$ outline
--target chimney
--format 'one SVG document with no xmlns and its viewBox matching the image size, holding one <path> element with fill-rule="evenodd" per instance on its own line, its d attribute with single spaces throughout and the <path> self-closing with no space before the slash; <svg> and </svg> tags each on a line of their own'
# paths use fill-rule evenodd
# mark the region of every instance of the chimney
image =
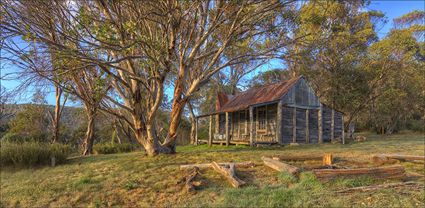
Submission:
<svg viewBox="0 0 425 208">
<path fill-rule="evenodd" d="M 228 95 L 224 94 L 226 93 L 219 92 L 217 93 L 216 106 L 216 111 L 218 111 L 227 103 L 229 99 Z"/>
</svg>

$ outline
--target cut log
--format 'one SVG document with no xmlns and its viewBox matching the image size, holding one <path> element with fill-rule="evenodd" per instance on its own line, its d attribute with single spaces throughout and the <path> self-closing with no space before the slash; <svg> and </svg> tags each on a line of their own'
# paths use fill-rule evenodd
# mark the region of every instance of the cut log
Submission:
<svg viewBox="0 0 425 208">
<path fill-rule="evenodd" d="M 322 162 L 323 160 L 323 165 L 326 166 L 332 166 L 333 159 L 332 154 L 328 153 L 327 153 L 325 154 L 324 154 L 323 158 Z"/>
<path fill-rule="evenodd" d="M 360 176 L 367 176 L 380 179 L 384 178 L 391 179 L 397 179 L 405 177 L 405 171 L 404 167 L 399 165 L 385 167 L 369 168 L 347 169 L 314 169 L 313 172 L 316 176 L 318 178 L 323 180 L 327 180 L 332 179 L 337 177 L 341 177 L 350 178 Z"/>
<path fill-rule="evenodd" d="M 314 160 L 319 160 L 319 161 L 323 159 L 323 156 L 306 155 L 302 156 L 276 156 L 272 158 L 284 161 L 297 161 Z"/>
<path fill-rule="evenodd" d="M 185 182 L 185 187 L 186 191 L 191 192 L 195 191 L 195 187 L 193 181 L 195 178 L 199 173 L 199 168 L 197 167 L 193 167 L 193 168 L 185 178 L 184 180 Z"/>
<path fill-rule="evenodd" d="M 425 156 L 406 155 L 390 154 L 379 154 L 381 155 L 376 155 L 376 157 L 384 158 L 393 159 L 404 161 L 414 161 L 418 160 L 425 161 Z"/>
<path fill-rule="evenodd" d="M 271 168 L 280 172 L 288 172 L 291 174 L 296 175 L 299 173 L 300 169 L 297 167 L 287 164 L 275 159 L 264 157 L 262 157 L 262 159 L 265 165 Z"/>
<path fill-rule="evenodd" d="M 240 179 L 236 176 L 235 169 L 235 164 L 233 163 L 223 166 L 215 162 L 212 162 L 212 168 L 224 176 L 230 183 L 233 187 L 237 188 L 245 184 L 245 182 Z M 227 166 L 229 167 L 224 167 Z"/>
<path fill-rule="evenodd" d="M 386 188 L 406 187 L 409 187 L 409 189 L 422 190 L 423 190 L 424 186 L 424 184 L 422 184 L 412 181 L 408 181 L 410 182 L 393 183 L 376 185 L 370 186 L 366 186 L 350 188 L 337 191 L 335 192 L 338 193 L 350 193 L 358 191 L 361 192 L 371 191 Z"/>
<path fill-rule="evenodd" d="M 394 164 L 398 162 L 398 160 L 392 159 L 389 158 L 382 155 L 376 155 L 372 157 L 372 161 L 377 165 Z"/>
<path fill-rule="evenodd" d="M 203 168 L 208 168 L 212 167 L 212 163 L 205 163 L 201 164 L 193 164 L 181 165 L 180 167 L 181 171 L 183 169 L 189 169 L 194 167 Z M 236 168 L 246 168 L 255 167 L 255 164 L 253 162 L 249 161 L 247 162 L 233 163 L 234 164 Z M 232 163 L 217 163 L 220 165 L 228 166 L 228 165 Z"/>
</svg>

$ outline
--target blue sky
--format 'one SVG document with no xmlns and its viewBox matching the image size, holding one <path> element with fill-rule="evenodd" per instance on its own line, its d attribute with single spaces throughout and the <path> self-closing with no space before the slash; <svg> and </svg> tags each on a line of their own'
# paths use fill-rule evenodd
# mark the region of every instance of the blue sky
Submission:
<svg viewBox="0 0 425 208">
<path fill-rule="evenodd" d="M 414 10 L 425 10 L 425 1 L 423 0 L 408 1 L 408 0 L 403 1 L 401 0 L 396 1 L 388 0 L 383 1 L 372 1 L 367 9 L 374 10 L 378 10 L 383 12 L 386 16 L 388 21 L 383 27 L 379 29 L 378 34 L 380 38 L 383 38 L 390 30 L 393 24 L 393 19 Z M 1 80 L 1 85 L 7 89 L 11 89 L 17 86 L 19 83 L 18 81 L 8 80 Z M 277 68 L 284 68 L 284 66 L 281 66 L 279 62 L 272 62 L 262 67 L 257 71 L 263 71 L 268 69 Z M 7 65 L 0 63 L 1 74 L 0 77 L 9 72 L 14 71 L 13 66 Z M 18 103 L 26 103 L 30 102 L 29 96 L 24 96 L 17 100 Z M 47 101 L 50 105 L 54 103 L 54 93 L 50 93 L 47 97 Z M 172 89 L 168 89 L 166 93 L 172 93 Z M 26 94 L 30 95 L 34 92 L 29 92 Z M 71 103 L 70 103 L 67 105 L 76 105 Z"/>
</svg>

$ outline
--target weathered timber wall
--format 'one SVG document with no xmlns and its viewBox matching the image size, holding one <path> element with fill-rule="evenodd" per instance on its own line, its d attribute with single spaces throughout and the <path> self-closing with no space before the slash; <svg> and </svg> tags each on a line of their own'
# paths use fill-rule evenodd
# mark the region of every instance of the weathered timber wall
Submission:
<svg viewBox="0 0 425 208">
<path fill-rule="evenodd" d="M 323 106 L 323 111 L 322 115 L 323 121 L 321 122 L 323 122 L 322 126 L 323 130 L 323 141 L 326 142 L 330 142 L 331 140 L 331 124 L 332 110 L 329 108 L 325 106 Z"/>
<path fill-rule="evenodd" d="M 314 90 L 310 87 L 304 79 L 300 79 L 296 85 L 295 83 L 295 86 L 289 90 L 287 94 L 283 97 L 283 102 L 286 104 L 301 106 L 311 107 L 315 108 L 320 106 L 320 103 L 318 98 L 315 94 Z"/>
<path fill-rule="evenodd" d="M 297 108 L 296 111 L 296 142 L 299 143 L 305 143 L 306 141 L 306 129 L 305 112 L 307 110 Z"/>
<path fill-rule="evenodd" d="M 334 122 L 335 120 L 334 127 L 334 137 L 337 138 L 342 138 L 342 113 L 337 111 L 335 111 L 335 112 L 334 116 L 335 114 Z"/>
<path fill-rule="evenodd" d="M 309 110 L 309 133 L 310 143 L 318 143 L 318 111 L 316 110 Z"/>
<path fill-rule="evenodd" d="M 284 106 L 282 110 L 283 113 L 282 118 L 282 138 L 281 142 L 286 144 L 292 142 L 292 120 L 293 108 L 288 107 Z"/>
</svg>

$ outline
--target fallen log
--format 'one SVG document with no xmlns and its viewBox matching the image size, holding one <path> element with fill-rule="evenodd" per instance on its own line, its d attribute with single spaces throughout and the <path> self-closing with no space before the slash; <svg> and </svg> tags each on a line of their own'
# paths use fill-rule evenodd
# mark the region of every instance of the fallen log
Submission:
<svg viewBox="0 0 425 208">
<path fill-rule="evenodd" d="M 398 162 L 398 160 L 392 159 L 389 158 L 382 155 L 374 155 L 372 158 L 373 163 L 377 165 L 394 164 Z"/>
<path fill-rule="evenodd" d="M 393 154 L 382 154 L 374 156 L 375 157 L 391 159 L 394 159 L 404 161 L 413 161 L 420 160 L 425 161 L 425 156 L 406 155 Z"/>
<path fill-rule="evenodd" d="M 315 160 L 322 160 L 323 158 L 323 156 L 306 155 L 302 156 L 276 156 L 272 158 L 276 160 L 289 161 L 298 161 Z"/>
<path fill-rule="evenodd" d="M 291 174 L 296 175 L 299 173 L 300 169 L 297 167 L 287 164 L 275 159 L 264 157 L 262 157 L 262 159 L 265 165 L 275 170 L 282 172 L 288 172 Z"/>
<path fill-rule="evenodd" d="M 255 167 L 255 164 L 253 162 L 249 161 L 248 162 L 232 163 L 217 163 L 220 165 L 229 166 L 230 164 L 234 164 L 236 168 L 246 168 Z M 212 167 L 212 163 L 205 163 L 201 164 L 193 164 L 181 165 L 180 167 L 181 171 L 183 169 L 189 169 L 194 167 L 203 168 L 208 168 Z"/>
<path fill-rule="evenodd" d="M 185 178 L 185 187 L 186 191 L 191 192 L 192 192 L 196 189 L 195 188 L 193 181 L 195 178 L 199 173 L 199 168 L 197 167 L 193 167 L 193 168 Z"/>
<path fill-rule="evenodd" d="M 245 182 L 240 179 L 236 176 L 235 169 L 235 165 L 234 163 L 230 163 L 227 165 L 221 165 L 215 162 L 212 162 L 212 168 L 221 174 L 226 177 L 226 178 L 230 183 L 233 187 L 237 188 L 245 184 Z"/>
<path fill-rule="evenodd" d="M 409 182 L 393 183 L 386 184 L 367 186 L 357 187 L 345 189 L 337 191 L 335 192 L 338 193 L 350 193 L 358 191 L 361 192 L 371 191 L 386 188 L 406 187 L 408 187 L 411 189 L 419 190 L 423 190 L 424 186 L 424 184 L 422 184 L 412 181 L 407 181 Z"/>
<path fill-rule="evenodd" d="M 396 179 L 405 177 L 405 170 L 403 166 L 399 165 L 386 167 L 368 168 L 346 169 L 314 169 L 313 172 L 318 179 L 327 180 L 332 179 L 337 177 L 341 177 L 350 178 L 360 176 L 367 176 L 380 179 L 384 178 L 391 179 Z"/>
</svg>

